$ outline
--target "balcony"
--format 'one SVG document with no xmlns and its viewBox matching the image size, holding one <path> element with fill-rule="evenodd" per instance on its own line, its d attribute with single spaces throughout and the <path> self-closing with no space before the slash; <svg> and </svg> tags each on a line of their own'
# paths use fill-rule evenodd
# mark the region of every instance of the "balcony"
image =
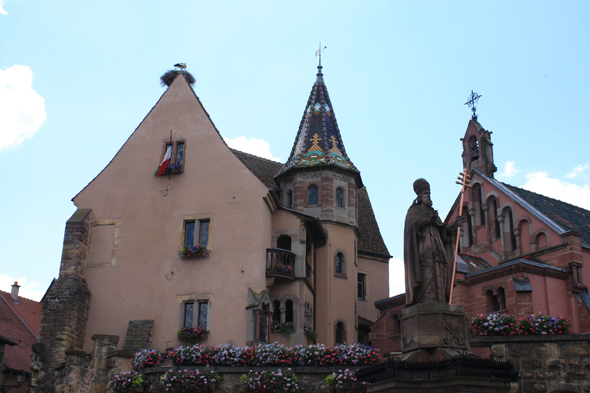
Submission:
<svg viewBox="0 0 590 393">
<path fill-rule="evenodd" d="M 276 248 L 268 248 L 266 255 L 266 277 L 275 277 L 275 279 L 281 280 L 294 281 L 295 277 L 294 271 L 295 265 L 295 254 L 287 250 Z"/>
</svg>

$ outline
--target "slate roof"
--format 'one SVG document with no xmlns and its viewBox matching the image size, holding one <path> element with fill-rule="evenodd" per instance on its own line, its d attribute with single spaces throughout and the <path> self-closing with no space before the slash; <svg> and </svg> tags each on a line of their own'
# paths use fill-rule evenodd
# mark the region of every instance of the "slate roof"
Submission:
<svg viewBox="0 0 590 393">
<path fill-rule="evenodd" d="M 566 231 L 574 231 L 582 234 L 582 242 L 590 247 L 590 211 L 543 195 L 504 183 L 503 184 L 519 196 Z"/>
<path fill-rule="evenodd" d="M 458 254 L 467 266 L 468 273 L 473 273 L 493 267 L 494 266 L 487 262 L 482 258 L 462 253 L 458 253 Z"/>
<path fill-rule="evenodd" d="M 234 154 L 263 182 L 268 189 L 277 187 L 274 177 L 278 172 L 282 168 L 283 164 L 279 162 L 273 161 L 233 149 L 231 149 Z"/>
<path fill-rule="evenodd" d="M 391 257 L 381 235 L 366 188 L 364 187 L 358 190 L 358 200 L 359 204 L 358 225 L 360 236 L 358 242 L 358 252 L 361 253 L 377 254 L 381 256 Z"/>
<path fill-rule="evenodd" d="M 37 342 L 41 319 L 42 303 L 19 296 L 18 303 L 14 303 L 9 292 L 0 291 L 0 334 L 17 343 L 17 346 L 5 346 L 4 365 L 13 370 L 22 370 L 30 374 L 29 366 L 31 362 L 32 349 L 32 345 Z"/>
<path fill-rule="evenodd" d="M 357 173 L 359 172 L 347 155 L 342 140 L 333 109 L 323 77 L 321 64 L 318 68 L 317 77 L 310 94 L 290 156 L 284 166 L 277 175 L 282 174 L 294 168 L 302 168 L 329 165 Z"/>
<path fill-rule="evenodd" d="M 359 209 L 359 221 L 358 226 L 360 237 L 357 245 L 359 253 L 372 254 L 384 257 L 391 257 L 381 235 L 371 204 L 366 188 L 358 189 Z M 277 185 L 274 180 L 274 176 L 281 168 L 283 164 L 233 149 L 232 151 L 251 171 L 256 176 L 269 188 L 275 188 Z"/>
</svg>

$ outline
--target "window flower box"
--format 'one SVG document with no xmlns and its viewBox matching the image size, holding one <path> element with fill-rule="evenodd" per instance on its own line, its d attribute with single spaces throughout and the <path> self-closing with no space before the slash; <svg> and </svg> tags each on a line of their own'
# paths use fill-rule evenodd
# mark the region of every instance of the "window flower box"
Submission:
<svg viewBox="0 0 590 393">
<path fill-rule="evenodd" d="M 177 332 L 177 337 L 178 335 L 179 340 L 186 342 L 193 345 L 208 338 L 209 331 L 201 327 L 194 328 L 188 327 L 184 327 Z"/>
<path fill-rule="evenodd" d="M 186 247 L 188 246 L 183 247 L 179 253 L 179 256 L 183 259 L 192 259 L 202 257 L 208 257 L 209 253 L 207 249 L 203 246 L 199 244 L 196 245 L 191 247 Z"/>
<path fill-rule="evenodd" d="M 183 165 L 177 164 L 174 164 L 167 166 L 164 171 L 164 175 L 175 174 L 179 174 L 184 172 L 184 168 Z M 155 176 L 157 176 L 159 171 L 159 167 L 158 167 L 155 172 Z"/>
</svg>

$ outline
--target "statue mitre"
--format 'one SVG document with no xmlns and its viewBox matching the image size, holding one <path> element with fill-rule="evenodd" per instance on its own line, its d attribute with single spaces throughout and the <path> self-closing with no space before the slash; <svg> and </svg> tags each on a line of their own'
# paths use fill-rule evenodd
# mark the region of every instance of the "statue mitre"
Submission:
<svg viewBox="0 0 590 393">
<path fill-rule="evenodd" d="M 425 179 L 421 178 L 419 179 L 418 179 L 413 183 L 413 187 L 416 194 L 419 195 L 425 191 L 430 191 L 430 185 Z"/>
</svg>

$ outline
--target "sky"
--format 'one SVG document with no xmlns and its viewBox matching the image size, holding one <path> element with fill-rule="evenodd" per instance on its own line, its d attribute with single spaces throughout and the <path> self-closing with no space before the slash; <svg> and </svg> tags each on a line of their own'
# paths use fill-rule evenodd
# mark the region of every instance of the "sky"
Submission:
<svg viewBox="0 0 590 393">
<path fill-rule="evenodd" d="M 2 168 L 0 200 L 0 290 L 8 291 L 15 280 L 20 281 L 20 294 L 39 301 L 59 270 L 65 223 L 76 208 L 70 200 L 105 167 L 165 91 L 158 78 L 179 61 L 196 77 L 195 91 L 220 133 L 232 147 L 283 162 L 288 158 L 315 76 L 319 43 L 327 47 L 322 54 L 323 73 L 347 153 L 360 171 L 390 255 L 390 295 L 403 292 L 403 221 L 414 196 L 411 183 L 420 176 L 430 181 L 434 206 L 444 219 L 460 189 L 454 182 L 461 169 L 461 141 L 472 113 L 465 103 L 472 90 L 482 95 L 477 106 L 478 121 L 491 132 L 498 180 L 590 209 L 590 128 L 585 117 L 589 107 L 590 63 L 590 2 L 586 1 L 296 1 L 212 1 L 178 0 L 167 2 L 140 0 L 86 2 L 76 1 L 0 0 L 0 164 Z"/>
</svg>

